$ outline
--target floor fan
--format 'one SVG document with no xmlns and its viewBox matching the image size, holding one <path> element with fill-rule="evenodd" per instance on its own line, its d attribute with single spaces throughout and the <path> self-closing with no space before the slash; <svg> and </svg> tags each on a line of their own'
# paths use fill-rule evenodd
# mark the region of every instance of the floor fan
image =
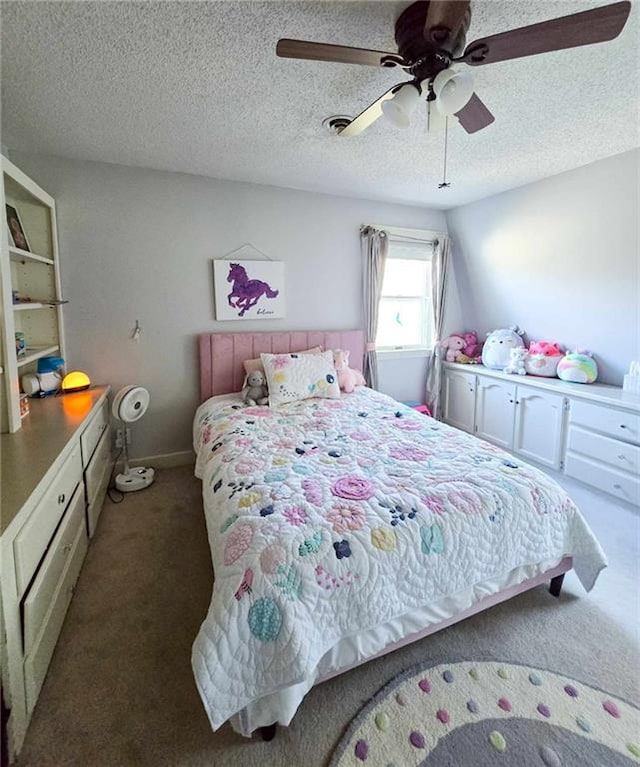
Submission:
<svg viewBox="0 0 640 767">
<path fill-rule="evenodd" d="M 128 460 L 127 435 L 127 424 L 138 421 L 145 413 L 151 400 L 148 392 L 144 387 L 133 385 L 123 387 L 114 398 L 112 409 L 113 414 L 122 424 L 122 451 L 123 471 L 116 476 L 115 482 L 116 488 L 122 492 L 133 492 L 148 487 L 153 483 L 155 472 L 153 468 L 141 467 L 131 467 Z"/>
</svg>

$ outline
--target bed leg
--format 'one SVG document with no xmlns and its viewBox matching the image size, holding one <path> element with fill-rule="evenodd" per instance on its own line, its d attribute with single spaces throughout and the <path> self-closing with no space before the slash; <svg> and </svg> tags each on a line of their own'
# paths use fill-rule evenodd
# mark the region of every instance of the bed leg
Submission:
<svg viewBox="0 0 640 767">
<path fill-rule="evenodd" d="M 556 598 L 560 596 L 561 591 L 565 575 L 564 573 L 551 579 L 549 590 L 552 596 L 556 597 Z"/>
<path fill-rule="evenodd" d="M 268 742 L 274 739 L 276 734 L 277 726 L 277 722 L 268 726 L 258 728 L 257 732 L 260 738 L 264 741 Z"/>
</svg>

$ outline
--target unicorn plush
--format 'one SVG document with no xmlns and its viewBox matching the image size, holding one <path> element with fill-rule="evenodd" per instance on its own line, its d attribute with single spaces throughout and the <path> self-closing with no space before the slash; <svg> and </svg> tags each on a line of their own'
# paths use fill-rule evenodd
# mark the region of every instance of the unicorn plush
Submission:
<svg viewBox="0 0 640 767">
<path fill-rule="evenodd" d="M 353 392 L 356 386 L 360 386 L 365 385 L 365 380 L 362 374 L 358 371 L 350 368 L 348 365 L 350 353 L 348 350 L 334 349 L 333 356 L 334 366 L 338 375 L 338 381 L 340 389 L 348 393 Z"/>
</svg>

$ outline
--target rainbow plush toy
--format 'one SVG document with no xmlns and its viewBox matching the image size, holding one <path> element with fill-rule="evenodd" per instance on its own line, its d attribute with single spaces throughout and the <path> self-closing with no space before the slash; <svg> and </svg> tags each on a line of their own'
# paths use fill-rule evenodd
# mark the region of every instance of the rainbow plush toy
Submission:
<svg viewBox="0 0 640 767">
<path fill-rule="evenodd" d="M 579 383 L 593 383 L 597 378 L 598 372 L 596 363 L 590 352 L 586 351 L 576 350 L 577 351 L 568 353 L 558 362 L 557 374 L 559 378 L 565 381 Z"/>
</svg>

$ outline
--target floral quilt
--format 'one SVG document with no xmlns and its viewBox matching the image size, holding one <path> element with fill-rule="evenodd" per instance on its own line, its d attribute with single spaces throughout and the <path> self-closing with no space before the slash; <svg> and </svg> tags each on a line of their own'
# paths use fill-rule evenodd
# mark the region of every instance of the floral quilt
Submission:
<svg viewBox="0 0 640 767">
<path fill-rule="evenodd" d="M 576 573 L 589 590 L 606 562 L 599 545 L 574 504 L 558 484 L 538 470 L 487 443 L 408 408 L 382 394 L 363 388 L 338 400 L 305 400 L 274 409 L 211 400 L 199 408 L 193 428 L 215 576 L 211 606 L 194 644 L 192 662 L 199 690 L 214 730 L 250 702 L 309 677 L 321 657 L 342 638 L 366 630 L 518 567 L 573 556 Z"/>
</svg>

